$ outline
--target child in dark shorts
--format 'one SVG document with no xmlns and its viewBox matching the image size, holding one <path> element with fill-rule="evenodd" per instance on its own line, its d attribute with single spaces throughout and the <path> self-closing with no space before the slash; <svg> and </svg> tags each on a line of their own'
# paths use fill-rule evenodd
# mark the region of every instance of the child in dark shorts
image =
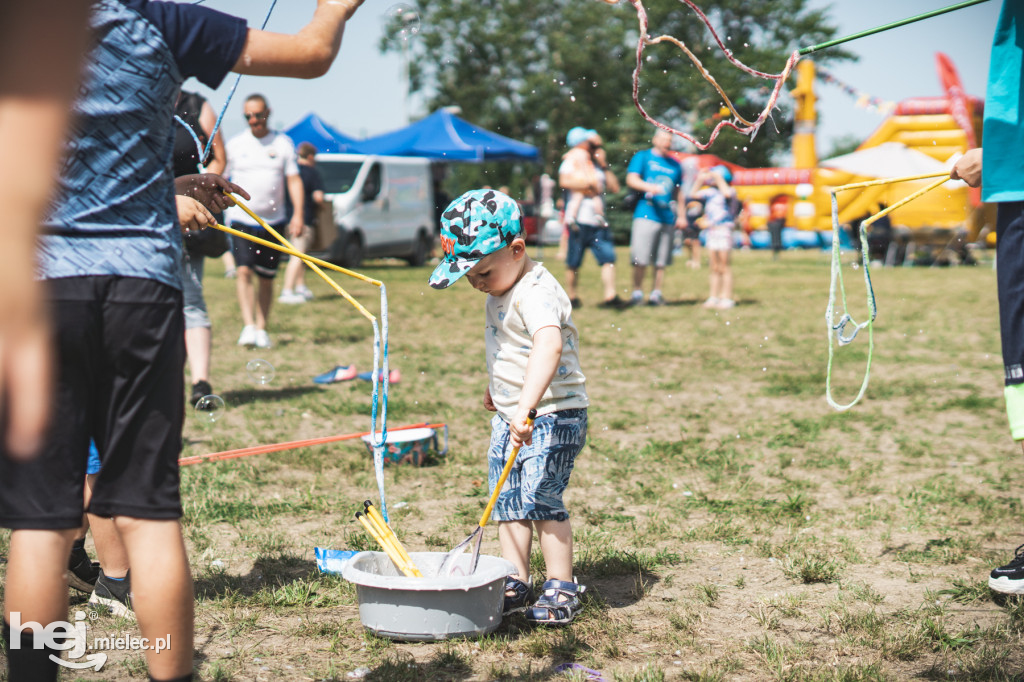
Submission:
<svg viewBox="0 0 1024 682">
<path fill-rule="evenodd" d="M 4 594 L 4 630 L 9 680 L 55 681 L 61 651 L 49 645 L 37 630 L 68 621 L 66 565 L 81 519 L 89 437 L 95 437 L 102 463 L 88 511 L 112 519 L 129 553 L 135 609 L 142 636 L 154 642 L 159 636 L 171 644 L 165 651 L 145 651 L 151 681 L 180 682 L 192 679 L 194 606 L 191 572 L 181 532 L 178 463 L 184 407 L 184 322 L 180 276 L 181 240 L 171 172 L 173 106 L 182 81 L 191 76 L 214 88 L 230 70 L 251 74 L 309 77 L 323 74 L 337 55 L 344 26 L 362 0 L 322 0 L 301 35 L 270 34 L 247 28 L 244 21 L 201 6 L 141 0 L 106 0 L 92 4 L 90 20 L 91 51 L 85 63 L 68 154 L 38 253 L 38 267 L 49 295 L 57 355 L 53 421 L 36 459 L 20 462 L 0 452 L 0 525 L 12 528 Z M 211 193 L 202 202 L 220 211 Z"/>
<path fill-rule="evenodd" d="M 485 337 L 489 382 L 484 395 L 484 408 L 498 413 L 491 419 L 492 433 L 488 457 L 490 486 L 493 490 L 512 448 L 522 447 L 494 509 L 502 555 L 516 566 L 516 573 L 506 580 L 505 613 L 525 610 L 527 621 L 547 625 L 571 623 L 582 607 L 579 597 L 586 588 L 576 582 L 572 568 L 572 530 L 562 497 L 586 436 L 588 399 L 578 357 L 578 332 L 571 318 L 572 307 L 566 292 L 541 264 L 533 262 L 526 252 L 519 205 L 507 195 L 491 190 L 472 190 L 452 202 L 442 215 L 440 239 L 445 257 L 430 277 L 430 286 L 443 290 L 465 275 L 474 288 L 486 293 L 487 330 Z M 529 563 L 534 530 L 536 529 L 548 574 L 539 599 L 531 606 Z M 535 422 L 527 419 L 531 409 L 538 410 Z"/>
</svg>

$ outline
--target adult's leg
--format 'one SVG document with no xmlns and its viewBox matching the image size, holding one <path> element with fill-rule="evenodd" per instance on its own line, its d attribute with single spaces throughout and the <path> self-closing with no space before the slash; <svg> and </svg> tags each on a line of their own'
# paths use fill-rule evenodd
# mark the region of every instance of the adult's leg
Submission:
<svg viewBox="0 0 1024 682">
<path fill-rule="evenodd" d="M 578 275 L 584 252 L 584 243 L 581 228 L 577 227 L 572 230 L 563 230 L 565 241 L 564 257 L 566 264 L 566 288 L 567 294 L 571 301 L 576 301 L 578 297 Z M 559 252 L 564 252 L 560 246 Z"/>
<path fill-rule="evenodd" d="M 203 292 L 204 258 L 200 255 L 185 254 L 182 267 L 185 322 L 185 344 L 192 382 L 208 381 L 212 343 L 212 335 Z"/>
<path fill-rule="evenodd" d="M 152 642 L 161 637 L 171 644 L 167 649 L 158 653 L 152 649 L 145 652 L 151 677 L 158 679 L 171 679 L 189 674 L 192 670 L 194 603 L 193 584 L 180 525 L 177 520 L 154 520 L 117 516 L 114 520 L 117 529 L 124 541 L 132 571 L 133 606 L 142 635 Z"/>
<path fill-rule="evenodd" d="M 601 277 L 604 294 L 604 300 L 607 301 L 614 299 L 617 294 L 616 290 L 615 271 L 615 263 L 605 263 L 601 268 Z"/>
<path fill-rule="evenodd" d="M 245 326 L 256 326 L 257 322 L 256 316 L 255 293 L 255 288 L 253 284 L 253 280 L 254 274 L 252 268 L 248 266 L 238 266 L 236 272 L 236 290 L 242 319 Z"/>
<path fill-rule="evenodd" d="M 635 265 L 634 263 L 632 277 L 634 291 L 642 290 L 643 281 L 647 266 L 645 265 Z"/>
<path fill-rule="evenodd" d="M 578 270 L 574 269 L 567 269 L 565 278 L 566 284 L 566 290 L 568 297 L 572 300 L 578 298 Z"/>
<path fill-rule="evenodd" d="M 662 291 L 666 267 L 657 267 L 657 265 L 654 269 L 653 282 L 653 290 L 658 291 Z"/>
<path fill-rule="evenodd" d="M 293 292 L 305 286 L 305 277 L 306 265 L 301 259 L 291 256 L 286 267 L 283 282 L 283 290 Z M 301 236 L 292 238 L 291 242 L 295 250 L 305 253 L 311 240 L 311 229 L 307 226 Z"/>
<path fill-rule="evenodd" d="M 588 235 L 589 245 L 596 260 L 601 269 L 601 279 L 603 291 L 603 302 L 607 304 L 618 305 L 619 301 L 616 290 L 615 275 L 615 269 L 616 255 L 610 231 L 607 227 L 591 226 L 585 226 L 580 229 Z"/>
<path fill-rule="evenodd" d="M 212 330 L 208 327 L 194 327 L 185 330 L 185 343 L 188 356 L 191 378 L 194 383 L 201 380 L 209 382 L 210 370 L 210 360 L 212 352 Z"/>
<path fill-rule="evenodd" d="M 1006 408 L 1013 439 L 1020 440 L 1024 449 L 1024 273 L 1024 202 L 1007 202 L 997 204 L 997 286 L 999 305 L 1000 329 L 1004 367 Z"/>
<path fill-rule="evenodd" d="M 266 329 L 267 324 L 273 299 L 274 279 L 271 278 L 259 277 L 258 282 L 257 308 L 255 322 L 257 329 Z"/>
</svg>

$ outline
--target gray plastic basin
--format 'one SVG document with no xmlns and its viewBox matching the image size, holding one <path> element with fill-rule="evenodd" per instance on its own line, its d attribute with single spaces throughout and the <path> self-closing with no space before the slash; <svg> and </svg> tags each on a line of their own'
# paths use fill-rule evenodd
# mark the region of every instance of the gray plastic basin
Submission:
<svg viewBox="0 0 1024 682">
<path fill-rule="evenodd" d="M 477 571 L 469 576 L 411 578 L 401 575 L 384 552 L 360 552 L 344 565 L 342 576 L 357 586 L 360 617 L 363 626 L 380 636 L 401 640 L 424 641 L 479 637 L 496 629 L 501 623 L 505 577 L 515 573 L 515 566 L 500 557 L 480 555 Z M 434 576 L 445 554 L 440 552 L 411 553 L 412 560 L 425 576 Z M 457 566 L 468 565 L 469 555 L 464 554 Z"/>
</svg>

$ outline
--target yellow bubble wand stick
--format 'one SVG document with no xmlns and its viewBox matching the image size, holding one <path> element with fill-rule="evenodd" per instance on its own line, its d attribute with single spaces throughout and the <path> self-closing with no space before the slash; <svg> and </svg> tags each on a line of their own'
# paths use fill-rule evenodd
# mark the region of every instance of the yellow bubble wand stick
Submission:
<svg viewBox="0 0 1024 682">
<path fill-rule="evenodd" d="M 279 245 L 221 225 L 215 225 L 218 229 L 270 248 L 296 256 L 303 260 L 337 292 L 348 301 L 371 322 L 374 332 L 374 361 L 371 376 L 372 388 L 371 431 L 375 471 L 379 492 L 381 512 L 384 519 L 388 521 L 383 474 L 383 453 L 387 435 L 387 413 L 389 378 L 388 345 L 388 314 L 386 289 L 383 283 L 350 270 L 313 258 L 295 250 L 289 242 L 255 213 L 235 195 L 231 195 L 233 202 L 282 243 Z M 376 318 L 320 269 L 320 265 L 374 285 L 380 289 L 382 326 L 378 327 Z M 383 382 L 383 398 L 381 404 L 380 436 L 377 435 L 378 385 Z M 381 361 L 381 349 L 383 349 L 383 358 Z"/>
<path fill-rule="evenodd" d="M 363 316 L 372 321 L 376 318 L 372 314 L 341 287 L 321 269 L 320 265 L 379 287 L 383 286 L 381 282 L 352 271 L 303 254 L 295 250 L 291 243 L 251 210 L 244 202 L 235 195 L 230 195 L 235 204 L 278 240 L 285 248 L 280 248 L 271 242 L 223 226 L 217 225 L 216 227 L 231 234 L 245 238 L 251 241 L 300 258 L 333 289 L 355 307 Z"/>
</svg>

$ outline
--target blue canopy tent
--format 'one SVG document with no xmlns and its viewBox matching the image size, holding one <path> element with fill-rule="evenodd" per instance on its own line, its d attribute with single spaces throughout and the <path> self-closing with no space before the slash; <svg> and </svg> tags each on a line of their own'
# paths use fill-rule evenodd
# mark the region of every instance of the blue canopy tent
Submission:
<svg viewBox="0 0 1024 682">
<path fill-rule="evenodd" d="M 330 153 L 347 152 L 350 144 L 354 142 L 354 139 L 342 133 L 328 124 L 314 113 L 311 113 L 284 131 L 293 141 L 297 147 L 301 142 L 309 142 L 320 152 Z"/>
<path fill-rule="evenodd" d="M 402 129 L 354 142 L 345 151 L 357 153 L 390 156 L 414 156 L 425 157 L 440 161 L 456 161 L 473 162 L 521 160 L 540 161 L 539 150 L 535 147 L 486 130 L 468 122 L 443 109 Z"/>
</svg>

